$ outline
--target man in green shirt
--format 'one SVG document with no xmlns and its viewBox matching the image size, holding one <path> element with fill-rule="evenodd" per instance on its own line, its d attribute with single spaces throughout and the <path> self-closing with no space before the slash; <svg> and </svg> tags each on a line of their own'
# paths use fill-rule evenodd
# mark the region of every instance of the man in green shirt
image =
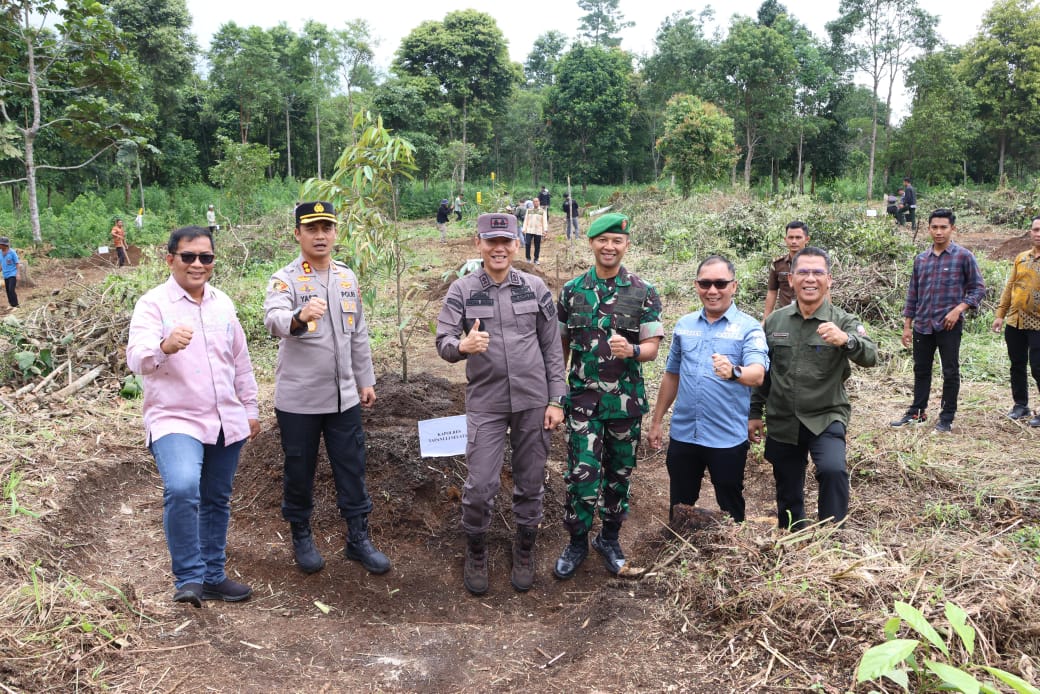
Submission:
<svg viewBox="0 0 1040 694">
<path fill-rule="evenodd" d="M 847 514 L 849 499 L 849 478 L 846 466 L 846 428 L 851 409 L 844 384 L 851 372 L 850 361 L 867 368 L 877 363 L 877 348 L 856 316 L 834 306 L 828 297 L 831 281 L 829 256 L 821 248 L 807 247 L 794 256 L 789 278 L 795 292 L 795 303 L 773 311 L 764 322 L 771 367 L 764 383 L 752 392 L 748 426 L 749 441 L 758 443 L 764 438 L 763 411 L 769 421 L 764 456 L 772 464 L 777 491 L 778 526 L 790 529 L 805 521 L 804 481 L 808 458 L 811 453 L 819 485 L 818 518 L 841 522 Z"/>
</svg>

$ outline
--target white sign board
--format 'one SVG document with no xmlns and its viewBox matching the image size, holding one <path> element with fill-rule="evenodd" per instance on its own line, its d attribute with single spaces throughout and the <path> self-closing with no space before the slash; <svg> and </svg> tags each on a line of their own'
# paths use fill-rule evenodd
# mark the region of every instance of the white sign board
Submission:
<svg viewBox="0 0 1040 694">
<path fill-rule="evenodd" d="M 421 457 L 443 457 L 465 454 L 467 439 L 467 428 L 465 415 L 455 416 L 418 421 L 418 428 Z"/>
<path fill-rule="evenodd" d="M 99 246 L 97 251 L 99 255 L 108 254 L 110 249 L 106 246 Z"/>
<path fill-rule="evenodd" d="M 876 217 L 878 213 L 877 210 L 873 209 L 867 209 L 866 212 L 866 216 L 869 217 Z"/>
</svg>

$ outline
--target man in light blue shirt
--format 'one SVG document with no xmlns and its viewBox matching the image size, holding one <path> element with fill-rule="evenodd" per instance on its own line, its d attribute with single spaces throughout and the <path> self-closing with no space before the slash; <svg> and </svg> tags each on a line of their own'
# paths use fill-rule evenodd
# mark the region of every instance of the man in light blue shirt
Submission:
<svg viewBox="0 0 1040 694">
<path fill-rule="evenodd" d="M 0 237 L 0 267 L 2 267 L 2 275 L 4 279 L 5 290 L 8 302 L 12 310 L 18 309 L 19 304 L 16 289 L 18 272 L 19 258 L 16 252 L 10 246 L 10 240 L 6 237 Z"/>
<path fill-rule="evenodd" d="M 761 385 L 769 365 L 767 343 L 759 322 L 733 305 L 737 284 L 733 263 L 721 256 L 711 255 L 699 265 L 695 282 L 703 309 L 683 316 L 676 324 L 662 381 L 653 413 L 649 436 L 650 448 L 661 449 L 663 416 L 674 403 L 666 463 L 670 480 L 670 519 L 675 504 L 696 505 L 705 468 L 709 472 L 719 507 L 739 523 L 745 519 L 743 485 L 748 443 L 747 421 L 752 387 Z"/>
</svg>

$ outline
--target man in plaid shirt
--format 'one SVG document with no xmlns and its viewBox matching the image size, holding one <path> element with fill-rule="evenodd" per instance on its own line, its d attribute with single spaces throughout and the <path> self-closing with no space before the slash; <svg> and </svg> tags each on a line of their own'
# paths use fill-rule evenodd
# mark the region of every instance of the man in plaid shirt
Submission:
<svg viewBox="0 0 1040 694">
<path fill-rule="evenodd" d="M 951 240 L 955 231 L 955 214 L 949 209 L 937 209 L 929 216 L 929 232 L 933 242 L 931 248 L 915 257 L 903 313 L 904 319 L 902 342 L 904 347 L 912 347 L 914 367 L 914 389 L 913 402 L 901 418 L 890 423 L 892 427 L 898 427 L 925 421 L 935 353 L 939 351 L 943 380 L 941 408 L 935 431 L 949 433 L 956 413 L 960 383 L 959 350 L 963 327 L 963 313 L 970 307 L 978 307 L 985 294 L 984 280 L 976 260 L 971 252 Z"/>
</svg>

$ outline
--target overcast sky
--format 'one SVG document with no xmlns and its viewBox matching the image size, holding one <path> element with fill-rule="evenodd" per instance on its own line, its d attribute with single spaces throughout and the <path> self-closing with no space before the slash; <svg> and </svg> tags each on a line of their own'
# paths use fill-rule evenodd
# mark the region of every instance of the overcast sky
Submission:
<svg viewBox="0 0 1040 694">
<path fill-rule="evenodd" d="M 439 20 L 452 11 L 472 8 L 493 16 L 508 39 L 510 56 L 515 62 L 524 62 L 536 37 L 549 30 L 559 30 L 573 39 L 577 34 L 581 11 L 575 0 L 521 0 L 515 3 L 496 0 L 386 0 L 364 3 L 348 3 L 341 0 L 303 0 L 297 3 L 272 3 L 253 0 L 187 0 L 195 34 L 203 48 L 207 48 L 211 35 L 229 20 L 245 26 L 256 25 L 269 29 L 282 21 L 298 32 L 309 18 L 335 28 L 353 19 L 366 19 L 380 44 L 377 50 L 377 65 L 385 71 L 402 39 L 424 20 Z M 725 29 L 732 14 L 755 15 L 762 0 L 730 0 L 708 3 L 691 3 L 687 0 L 620 0 L 619 7 L 626 20 L 635 22 L 635 26 L 622 32 L 622 48 L 640 54 L 652 53 L 654 35 L 664 19 L 676 12 L 690 10 L 697 12 L 710 5 L 715 9 L 716 23 Z M 940 17 L 939 32 L 947 42 L 956 45 L 965 43 L 977 33 L 983 13 L 994 3 L 980 0 L 917 0 L 924 9 Z M 793 16 L 820 37 L 825 36 L 825 24 L 837 17 L 839 0 L 780 0 Z"/>
</svg>

